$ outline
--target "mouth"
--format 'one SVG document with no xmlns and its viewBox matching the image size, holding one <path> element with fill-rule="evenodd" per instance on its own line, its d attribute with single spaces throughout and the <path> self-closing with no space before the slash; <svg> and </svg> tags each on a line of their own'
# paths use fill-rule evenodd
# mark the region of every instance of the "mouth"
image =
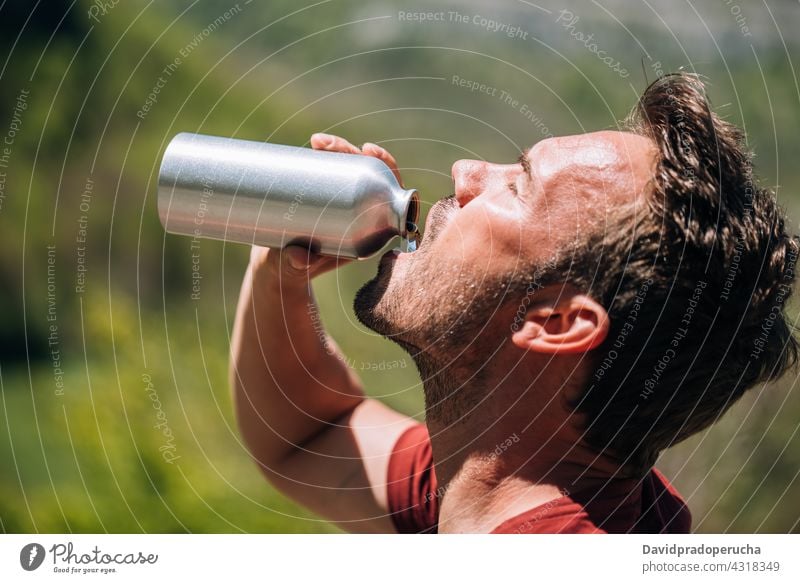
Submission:
<svg viewBox="0 0 800 583">
<path fill-rule="evenodd" d="M 406 234 L 401 243 L 402 250 L 406 252 L 416 252 L 422 241 L 422 236 L 418 227 L 414 222 L 408 221 L 406 224 Z"/>
<path fill-rule="evenodd" d="M 440 200 L 431 207 L 425 222 L 425 235 L 424 239 L 426 249 L 437 238 L 440 232 L 449 221 L 452 214 L 460 207 L 453 194 Z M 408 221 L 406 225 L 406 236 L 401 238 L 400 245 L 386 252 L 380 259 L 381 266 L 390 264 L 408 254 L 419 252 L 423 242 L 422 232 L 415 222 Z"/>
</svg>

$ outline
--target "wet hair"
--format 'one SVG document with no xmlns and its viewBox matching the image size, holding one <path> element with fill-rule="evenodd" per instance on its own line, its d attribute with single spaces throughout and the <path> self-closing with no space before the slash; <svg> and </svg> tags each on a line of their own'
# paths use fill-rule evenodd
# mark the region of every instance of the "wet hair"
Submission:
<svg viewBox="0 0 800 583">
<path fill-rule="evenodd" d="M 604 305 L 610 316 L 610 331 L 604 343 L 591 354 L 590 381 L 571 405 L 584 421 L 584 440 L 598 450 L 613 454 L 637 474 L 646 473 L 662 450 L 710 426 L 752 386 L 778 377 L 797 361 L 798 345 L 784 311 L 794 283 L 799 240 L 786 232 L 784 212 L 778 207 L 774 194 L 755 185 L 749 153 L 740 130 L 711 112 L 702 83 L 697 76 L 682 73 L 663 76 L 647 87 L 626 123 L 628 130 L 653 139 L 660 153 L 655 176 L 647 196 L 647 211 L 621 217 L 619 226 L 594 234 L 571 255 L 563 257 L 553 271 Z"/>
</svg>

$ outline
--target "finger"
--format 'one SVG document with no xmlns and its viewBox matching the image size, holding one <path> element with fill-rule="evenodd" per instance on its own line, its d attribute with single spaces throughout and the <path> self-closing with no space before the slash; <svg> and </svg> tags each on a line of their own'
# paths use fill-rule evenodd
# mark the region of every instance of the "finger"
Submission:
<svg viewBox="0 0 800 583">
<path fill-rule="evenodd" d="M 301 277 L 308 279 L 332 270 L 349 262 L 349 260 L 336 257 L 324 256 L 300 246 L 292 245 L 286 247 L 280 252 L 281 258 L 280 260 L 282 272 L 289 277 Z"/>
<path fill-rule="evenodd" d="M 351 262 L 353 260 L 336 257 L 322 256 L 317 256 L 321 258 L 309 268 L 309 273 L 312 278 L 322 274 L 338 268 Z"/>
<path fill-rule="evenodd" d="M 312 267 L 321 260 L 320 256 L 311 252 L 306 248 L 294 245 L 290 245 L 281 250 L 281 261 L 282 267 L 285 272 L 291 275 L 307 274 Z"/>
<path fill-rule="evenodd" d="M 250 263 L 256 267 L 260 267 L 266 263 L 268 259 L 269 253 L 269 249 L 265 247 L 259 246 L 254 244 L 251 248 Z"/>
<path fill-rule="evenodd" d="M 272 277 L 276 277 L 285 283 L 305 281 L 309 278 L 310 264 L 308 250 L 302 247 L 296 246 L 289 246 L 283 249 L 274 248 L 274 249 L 265 250 L 265 255 L 260 255 L 263 259 L 263 264 L 251 263 L 254 270 L 259 271 L 261 267 L 266 268 Z M 251 255 L 251 261 L 258 255 L 254 246 L 254 250 Z"/>
<path fill-rule="evenodd" d="M 365 143 L 362 147 L 362 153 L 378 158 L 388 166 L 398 181 L 398 183 L 402 186 L 402 181 L 396 160 L 385 148 L 373 143 Z"/>
<path fill-rule="evenodd" d="M 343 138 L 334 135 L 322 133 L 316 133 L 311 136 L 310 143 L 313 149 L 337 152 L 357 154 L 361 154 L 361 150 Z"/>
</svg>

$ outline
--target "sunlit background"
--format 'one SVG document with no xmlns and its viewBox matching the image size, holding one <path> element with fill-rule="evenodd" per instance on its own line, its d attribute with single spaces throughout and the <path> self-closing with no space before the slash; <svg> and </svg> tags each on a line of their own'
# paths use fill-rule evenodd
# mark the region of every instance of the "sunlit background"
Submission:
<svg viewBox="0 0 800 583">
<path fill-rule="evenodd" d="M 277 494 L 263 479 L 238 438 L 226 379 L 232 317 L 249 250 L 243 246 L 203 240 L 195 279 L 189 239 L 164 234 L 156 212 L 155 186 L 159 160 L 169 139 L 181 130 L 304 146 L 315 130 L 340 134 L 357 144 L 374 141 L 396 154 L 406 185 L 420 189 L 426 207 L 451 191 L 450 165 L 463 157 L 512 162 L 520 150 L 548 136 L 616 128 L 650 79 L 678 68 L 704 75 L 713 107 L 728 120 L 744 126 L 762 179 L 796 219 L 800 184 L 800 92 L 793 56 L 800 54 L 800 4 L 790 0 L 759 3 L 603 0 L 596 2 L 366 2 L 329 0 L 118 2 L 8 1 L 0 3 L 0 275 L 3 303 L 0 313 L 0 530 L 10 532 L 332 532 L 338 530 Z M 800 513 L 800 399 L 794 374 L 773 385 L 753 389 L 717 426 L 664 454 L 658 464 L 689 501 L 697 532 L 797 532 Z M 376 272 L 376 261 L 366 260 L 320 278 L 314 285 L 325 324 L 361 375 L 371 395 L 423 420 L 421 386 L 413 363 L 400 349 L 358 325 L 350 307 L 356 290 Z"/>
</svg>

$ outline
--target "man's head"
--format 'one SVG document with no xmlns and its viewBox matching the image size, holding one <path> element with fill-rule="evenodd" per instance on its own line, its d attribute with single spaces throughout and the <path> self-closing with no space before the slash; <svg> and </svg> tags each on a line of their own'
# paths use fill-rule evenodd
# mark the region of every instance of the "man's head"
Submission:
<svg viewBox="0 0 800 583">
<path fill-rule="evenodd" d="M 660 450 L 711 424 L 753 383 L 779 375 L 795 358 L 796 345 L 782 312 L 793 283 L 798 244 L 785 233 L 783 216 L 770 193 L 755 187 L 739 131 L 710 112 L 700 82 L 690 75 L 670 75 L 647 87 L 624 132 L 601 132 L 545 140 L 526 150 L 516 164 L 501 165 L 459 160 L 453 167 L 455 195 L 436 204 L 428 215 L 424 241 L 416 253 L 383 258 L 377 277 L 364 286 L 356 298 L 356 312 L 364 323 L 408 348 L 424 374 L 427 414 L 449 424 L 492 397 L 492 391 L 507 378 L 526 383 L 525 390 L 559 395 L 582 429 L 585 442 L 639 471 L 651 465 Z"/>
</svg>

